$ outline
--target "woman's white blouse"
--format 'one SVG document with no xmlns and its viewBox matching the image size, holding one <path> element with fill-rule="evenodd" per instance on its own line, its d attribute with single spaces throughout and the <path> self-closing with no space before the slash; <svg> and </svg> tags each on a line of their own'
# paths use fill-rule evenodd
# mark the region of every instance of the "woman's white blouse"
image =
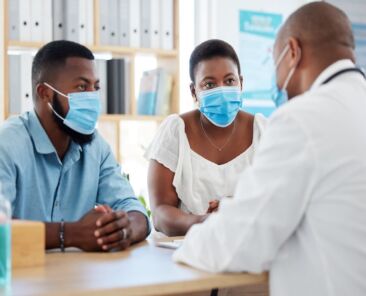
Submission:
<svg viewBox="0 0 366 296">
<path fill-rule="evenodd" d="M 189 143 L 185 130 L 185 125 L 183 120 L 178 114 L 174 114 L 167 117 L 162 123 L 155 137 L 145 155 L 146 159 L 154 159 L 163 165 L 174 173 L 173 185 L 180 200 L 180 207 L 183 211 L 199 215 L 205 214 L 211 200 L 220 200 L 225 197 L 232 197 L 240 174 L 246 167 L 250 165 L 253 157 L 253 153 L 258 143 L 266 123 L 266 118 L 260 114 L 255 115 L 253 127 L 253 138 L 251 146 L 244 152 L 228 162 L 224 164 L 219 165 L 206 159 L 191 149 Z M 235 138 L 232 138 L 227 145 L 235 145 Z"/>
</svg>

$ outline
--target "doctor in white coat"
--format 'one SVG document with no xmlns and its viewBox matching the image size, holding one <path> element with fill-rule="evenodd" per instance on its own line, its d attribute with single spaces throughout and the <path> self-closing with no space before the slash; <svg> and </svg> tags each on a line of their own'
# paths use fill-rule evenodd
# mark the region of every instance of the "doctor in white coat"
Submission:
<svg viewBox="0 0 366 296">
<path fill-rule="evenodd" d="M 353 36 L 349 20 L 344 13 L 332 5 L 322 2 L 313 2 L 300 8 L 289 17 L 281 29 L 274 47 L 274 57 L 276 64 L 277 83 L 280 89 L 276 101 L 279 105 L 286 100 L 286 93 L 291 100 L 276 111 L 271 117 L 251 166 L 241 174 L 234 199 L 222 202 L 219 211 L 202 224 L 194 226 L 188 233 L 183 244 L 173 255 L 173 259 L 211 272 L 270 272 L 270 296 L 346 296 L 366 296 L 366 81 L 364 75 L 355 65 Z"/>
</svg>

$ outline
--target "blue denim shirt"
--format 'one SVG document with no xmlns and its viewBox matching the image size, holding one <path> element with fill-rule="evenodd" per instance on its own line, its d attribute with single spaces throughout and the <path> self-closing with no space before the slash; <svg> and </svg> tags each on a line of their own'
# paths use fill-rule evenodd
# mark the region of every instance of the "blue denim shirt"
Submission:
<svg viewBox="0 0 366 296">
<path fill-rule="evenodd" d="M 0 127 L 0 181 L 2 185 L 2 193 L 11 201 L 13 216 L 21 219 L 36 220 L 48 222 L 64 221 L 75 221 L 79 219 L 97 204 L 108 204 L 113 210 L 138 211 L 146 216 L 146 212 L 141 203 L 137 200 L 129 183 L 121 174 L 121 170 L 108 145 L 96 131 L 93 140 L 89 143 L 81 146 L 72 141 L 63 161 L 60 160 L 54 147 L 42 126 L 35 112 L 28 112 L 20 116 L 9 119 Z"/>
</svg>

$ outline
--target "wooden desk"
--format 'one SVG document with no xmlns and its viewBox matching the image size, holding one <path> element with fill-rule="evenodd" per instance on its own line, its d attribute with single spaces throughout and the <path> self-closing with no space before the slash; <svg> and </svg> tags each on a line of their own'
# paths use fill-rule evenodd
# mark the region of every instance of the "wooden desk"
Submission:
<svg viewBox="0 0 366 296">
<path fill-rule="evenodd" d="M 115 295 L 163 295 L 181 293 L 189 293 L 217 288 L 259 284 L 267 282 L 267 275 L 235 274 L 212 274 L 204 272 L 182 265 L 174 263 L 171 258 L 173 250 L 156 247 L 149 241 L 145 241 L 124 252 L 106 253 L 86 253 L 75 250 L 63 253 L 55 252 L 46 254 L 45 266 L 34 268 L 23 268 L 14 270 L 10 295 L 34 296 L 73 295 L 100 295 L 104 296 Z"/>
</svg>

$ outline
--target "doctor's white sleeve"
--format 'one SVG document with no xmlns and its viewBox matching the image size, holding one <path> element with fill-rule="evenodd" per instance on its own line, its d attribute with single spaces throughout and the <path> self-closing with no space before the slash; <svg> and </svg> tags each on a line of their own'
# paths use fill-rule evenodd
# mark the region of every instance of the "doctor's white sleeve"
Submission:
<svg viewBox="0 0 366 296">
<path fill-rule="evenodd" d="M 252 272 L 260 272 L 267 270 L 281 247 L 294 233 L 304 214 L 315 186 L 317 164 L 314 149 L 305 128 L 294 118 L 279 110 L 269 123 L 253 159 L 253 164 L 243 172 L 239 179 L 234 198 L 222 201 L 219 212 L 212 214 L 204 223 L 193 226 L 187 234 L 183 244 L 172 256 L 175 261 L 182 262 L 207 271 L 216 272 L 228 271 L 233 272 L 247 271 Z"/>
</svg>

